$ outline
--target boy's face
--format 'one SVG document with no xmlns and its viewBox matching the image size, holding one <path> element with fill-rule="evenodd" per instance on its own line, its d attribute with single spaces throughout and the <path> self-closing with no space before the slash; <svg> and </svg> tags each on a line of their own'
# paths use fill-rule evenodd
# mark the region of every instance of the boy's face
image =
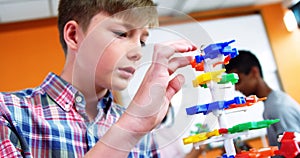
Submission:
<svg viewBox="0 0 300 158">
<path fill-rule="evenodd" d="M 144 44 L 148 36 L 148 29 L 144 26 L 141 27 L 131 23 L 131 24 L 125 22 L 119 19 L 113 18 L 102 13 L 99 13 L 93 17 L 89 26 L 85 34 L 81 38 L 81 48 L 78 52 L 82 54 L 77 56 L 77 62 L 80 67 L 85 67 L 83 72 L 82 70 L 80 75 L 87 75 L 92 78 L 94 78 L 95 87 L 97 92 L 103 89 L 122 90 L 126 88 L 136 69 L 138 62 L 142 56 L 141 52 L 141 48 Z M 85 71 L 91 71 L 88 73 Z"/>
<path fill-rule="evenodd" d="M 256 84 L 256 80 L 252 73 L 251 74 L 251 70 L 250 73 L 248 75 L 244 73 L 239 73 L 239 72 L 235 70 L 231 72 L 238 74 L 239 78 L 238 83 L 235 84 L 235 89 L 241 92 L 246 96 L 253 95 L 255 95 Z"/>
</svg>

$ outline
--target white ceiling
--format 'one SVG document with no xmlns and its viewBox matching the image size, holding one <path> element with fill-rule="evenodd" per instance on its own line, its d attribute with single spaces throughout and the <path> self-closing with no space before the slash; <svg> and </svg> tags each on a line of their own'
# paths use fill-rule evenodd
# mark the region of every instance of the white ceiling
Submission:
<svg viewBox="0 0 300 158">
<path fill-rule="evenodd" d="M 53 17 L 57 15 L 57 8 L 59 0 L 0 0 L 0 23 L 7 23 L 12 22 L 29 20 Z M 154 2 L 158 4 L 159 8 L 172 8 L 170 9 L 164 9 L 160 11 L 160 15 L 170 15 L 174 10 L 186 13 L 197 11 L 211 10 L 215 9 L 235 7 L 242 6 L 246 6 L 258 4 L 275 3 L 286 1 L 294 1 L 292 0 L 154 0 Z"/>
<path fill-rule="evenodd" d="M 244 6 L 257 5 L 262 4 L 266 4 L 282 2 L 284 0 L 171 0 L 154 0 L 155 4 L 156 3 L 161 7 L 172 8 L 172 10 L 167 10 L 161 11 L 160 15 L 165 15 L 172 14 L 171 12 L 175 10 L 178 11 L 182 12 L 187 13 L 198 11 L 203 11 L 219 9 L 226 8 L 230 8 Z"/>
</svg>

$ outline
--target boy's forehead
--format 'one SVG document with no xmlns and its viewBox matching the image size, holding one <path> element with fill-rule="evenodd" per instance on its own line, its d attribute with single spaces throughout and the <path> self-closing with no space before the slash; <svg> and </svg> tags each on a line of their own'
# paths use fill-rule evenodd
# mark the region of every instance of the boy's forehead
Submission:
<svg viewBox="0 0 300 158">
<path fill-rule="evenodd" d="M 99 13 L 93 17 L 90 24 L 91 27 L 103 27 L 120 26 L 124 27 L 128 30 L 141 29 L 145 29 L 148 33 L 149 23 L 147 23 L 135 20 L 132 18 L 132 20 L 130 20 L 131 18 L 123 18 L 112 16 L 106 14 L 100 13 Z"/>
<path fill-rule="evenodd" d="M 113 17 L 112 20 L 113 23 L 124 26 L 125 27 L 129 30 L 136 29 L 149 28 L 149 24 L 145 21 L 138 21 L 133 18 L 134 17 L 130 18 L 125 18 L 127 19 L 123 18 Z"/>
<path fill-rule="evenodd" d="M 236 68 L 231 70 L 230 69 L 229 73 L 235 73 L 239 75 L 243 73 L 239 72 L 240 71 Z"/>
<path fill-rule="evenodd" d="M 101 11 L 92 18 L 92 23 L 102 23 L 102 25 L 110 24 L 113 22 L 120 24 L 128 28 L 129 29 L 135 29 L 148 28 L 159 27 L 158 16 L 156 9 L 156 7 L 135 7 L 137 8 L 133 8 L 125 10 L 112 14 L 105 11 Z"/>
<path fill-rule="evenodd" d="M 124 23 L 125 23 L 132 25 L 135 29 L 136 27 L 140 28 L 145 27 L 150 27 L 148 26 L 154 27 L 158 26 L 158 15 L 156 11 L 156 7 L 137 7 L 135 8 L 130 9 L 122 11 L 121 11 L 112 15 L 112 17 L 116 19 L 116 20 L 120 20 Z"/>
</svg>

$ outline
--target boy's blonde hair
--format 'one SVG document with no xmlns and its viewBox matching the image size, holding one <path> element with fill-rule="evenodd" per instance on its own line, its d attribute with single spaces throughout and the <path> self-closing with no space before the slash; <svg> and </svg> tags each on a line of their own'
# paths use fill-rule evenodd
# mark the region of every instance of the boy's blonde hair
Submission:
<svg viewBox="0 0 300 158">
<path fill-rule="evenodd" d="M 113 15 L 117 13 L 130 9 L 134 10 L 128 12 L 124 14 L 119 14 L 115 17 L 127 20 L 126 19 L 130 17 L 130 19 L 135 19 L 135 21 L 139 20 L 143 20 L 149 27 L 154 27 L 158 25 L 158 18 L 157 11 L 154 4 L 152 0 L 60 0 L 59 4 L 58 13 L 58 26 L 60 37 L 60 41 L 64 50 L 65 54 L 67 53 L 67 46 L 64 40 L 64 27 L 67 22 L 71 20 L 75 20 L 83 29 L 85 32 L 90 23 L 91 18 L 95 15 L 101 12 L 109 15 Z M 141 9 L 145 7 L 147 9 Z"/>
</svg>

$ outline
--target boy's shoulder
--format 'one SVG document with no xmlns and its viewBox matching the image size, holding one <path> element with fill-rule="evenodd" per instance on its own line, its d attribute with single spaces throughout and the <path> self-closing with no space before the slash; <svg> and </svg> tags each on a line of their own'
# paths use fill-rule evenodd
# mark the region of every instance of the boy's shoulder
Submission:
<svg viewBox="0 0 300 158">
<path fill-rule="evenodd" d="M 23 97 L 32 95 L 32 93 L 39 90 L 40 88 L 38 87 L 34 87 L 36 88 L 28 88 L 16 91 L 4 92 L 0 92 L 0 95 L 3 96 L 10 96 Z"/>
<path fill-rule="evenodd" d="M 0 92 L 0 105 L 12 106 L 13 105 L 19 105 L 24 107 L 26 104 L 30 104 L 40 100 L 41 101 L 47 95 L 46 90 L 49 89 L 53 91 L 57 91 L 54 89 L 56 85 L 61 82 L 59 77 L 55 74 L 53 73 L 49 73 L 45 78 L 43 82 L 38 86 L 32 88 L 28 88 L 16 91 L 6 92 Z"/>
<path fill-rule="evenodd" d="M 42 93 L 40 87 L 35 87 L 37 88 L 30 88 L 17 91 L 9 92 L 0 92 L 0 105 L 13 106 L 17 104 L 23 104 L 27 101 L 30 100 L 36 96 L 41 95 Z"/>
</svg>

